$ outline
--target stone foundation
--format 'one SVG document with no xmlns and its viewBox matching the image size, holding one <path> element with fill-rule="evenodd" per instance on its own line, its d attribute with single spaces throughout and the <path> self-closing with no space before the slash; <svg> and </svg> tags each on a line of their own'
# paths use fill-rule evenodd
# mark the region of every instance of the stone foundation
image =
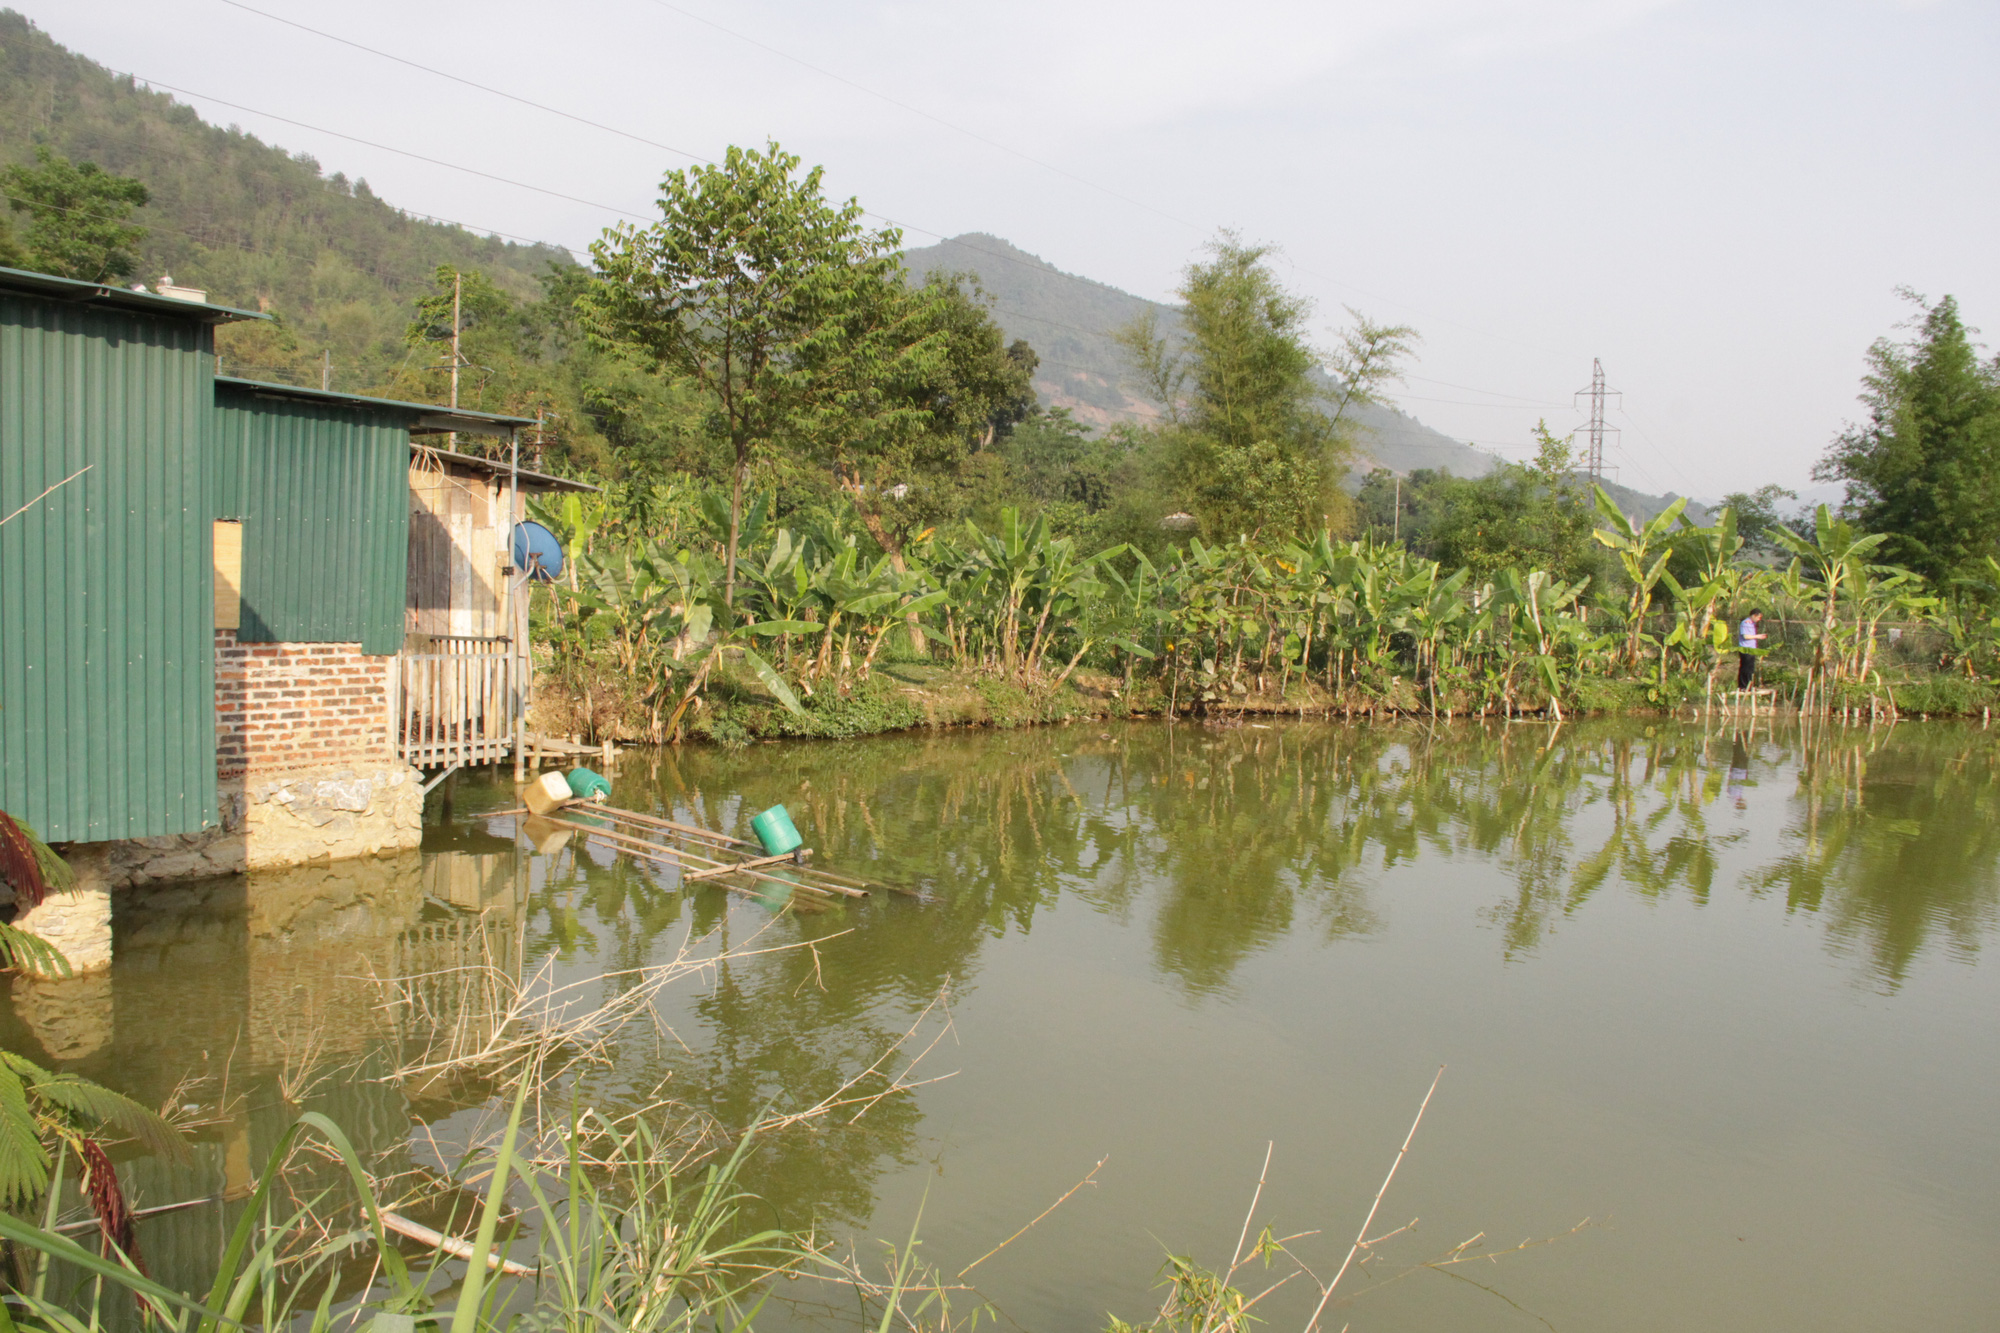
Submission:
<svg viewBox="0 0 2000 1333">
<path fill-rule="evenodd" d="M 244 779 L 239 793 L 244 869 L 261 870 L 417 849 L 422 840 L 423 784 L 418 771 L 398 763 L 370 769 L 336 768 L 276 775 L 257 775 Z"/>
<path fill-rule="evenodd" d="M 79 884 L 118 888 L 154 882 L 281 868 L 309 863 L 414 850 L 422 842 L 422 775 L 407 766 L 396 764 L 369 768 L 335 767 L 224 780 L 218 785 L 222 827 L 200 833 L 68 846 L 63 854 L 79 874 Z"/>
<path fill-rule="evenodd" d="M 16 915 L 12 924 L 50 944 L 62 954 L 76 977 L 109 968 L 112 956 L 111 898 L 109 887 L 80 873 L 74 891 L 49 894 L 41 904 Z"/>
<path fill-rule="evenodd" d="M 41 906 L 19 915 L 13 923 L 58 947 L 78 975 L 109 967 L 111 955 L 111 890 L 147 884 L 210 877 L 417 850 L 422 840 L 423 779 L 416 770 L 396 764 L 369 768 L 337 767 L 222 781 L 219 789 L 223 827 L 197 834 L 71 845 L 59 849 L 77 873 L 76 891 L 51 895 Z"/>
</svg>

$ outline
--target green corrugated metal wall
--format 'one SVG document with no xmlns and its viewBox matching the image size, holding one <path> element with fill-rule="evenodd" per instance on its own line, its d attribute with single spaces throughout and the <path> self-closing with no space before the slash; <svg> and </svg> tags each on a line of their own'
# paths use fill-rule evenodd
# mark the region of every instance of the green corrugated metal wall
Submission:
<svg viewBox="0 0 2000 1333">
<path fill-rule="evenodd" d="M 216 822 L 215 725 L 207 435 L 214 429 L 212 332 L 197 322 L 0 295 L 0 518 L 87 465 L 88 470 L 0 527 L 0 806 L 53 840 L 99 840 L 193 832 Z"/>
<path fill-rule="evenodd" d="M 216 387 L 218 442 L 214 478 L 217 518 L 243 521 L 241 642 L 359 642 L 367 654 L 397 653 L 403 644 L 409 519 L 409 417 L 400 414 L 283 399 L 224 383 Z"/>
</svg>

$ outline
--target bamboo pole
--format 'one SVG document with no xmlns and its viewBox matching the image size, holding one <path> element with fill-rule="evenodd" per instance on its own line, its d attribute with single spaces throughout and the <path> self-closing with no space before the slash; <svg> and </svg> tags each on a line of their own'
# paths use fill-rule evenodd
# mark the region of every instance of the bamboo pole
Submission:
<svg viewBox="0 0 2000 1333">
<path fill-rule="evenodd" d="M 800 848 L 794 852 L 752 859 L 737 863 L 721 865 L 711 868 L 689 872 L 683 877 L 690 880 L 707 878 L 742 870 L 748 870 L 770 865 L 785 863 L 802 864 L 802 858 L 811 854 L 811 848 Z"/>
<path fill-rule="evenodd" d="M 741 873 L 755 878 L 820 893 L 856 898 L 869 896 L 866 891 L 830 884 L 821 884 L 769 875 L 736 863 L 722 862 L 693 853 L 553 816 L 544 816 L 551 824 L 581 832 L 641 853 L 673 861 L 677 864 L 700 863 L 721 873 Z"/>
<path fill-rule="evenodd" d="M 834 882 L 821 884 L 767 875 L 753 869 L 743 869 L 742 864 L 720 861 L 685 850 L 647 841 L 625 833 L 618 833 L 560 818 L 553 813 L 544 817 L 554 825 L 597 835 L 617 844 L 627 844 L 647 854 L 656 854 L 677 864 L 692 862 L 713 870 L 717 874 L 740 871 L 753 877 L 827 894 L 856 898 L 869 897 L 869 887 L 886 887 L 812 867 L 799 867 L 803 874 Z M 591 812 L 612 817 L 627 816 L 644 825 L 663 825 L 672 831 L 706 836 L 741 846 L 756 846 L 745 841 L 613 807 L 590 806 Z M 530 814 L 526 806 L 492 812 L 493 817 Z M 793 859 L 791 853 L 777 858 L 765 858 L 746 863 L 750 865 L 775 864 Z"/>
<path fill-rule="evenodd" d="M 598 812 L 614 818 L 621 818 L 637 823 L 668 830 L 728 845 L 744 847 L 756 847 L 760 844 L 707 829 L 682 824 L 656 816 L 616 807 L 600 806 Z"/>
<path fill-rule="evenodd" d="M 551 825 L 582 834 L 587 838 L 594 837 L 610 845 L 613 850 L 672 865 L 682 870 L 684 880 L 689 869 L 683 853 L 676 850 L 618 834 L 599 828 L 545 815 Z M 723 884 L 723 888 L 748 896 L 754 896 L 750 890 L 735 885 Z"/>
<path fill-rule="evenodd" d="M 463 1260 L 471 1260 L 476 1252 L 472 1244 L 384 1210 L 379 1215 L 384 1228 Z M 534 1277 L 540 1275 L 538 1270 L 504 1258 L 498 1252 L 489 1252 L 485 1257 L 488 1268 L 512 1276 Z"/>
</svg>

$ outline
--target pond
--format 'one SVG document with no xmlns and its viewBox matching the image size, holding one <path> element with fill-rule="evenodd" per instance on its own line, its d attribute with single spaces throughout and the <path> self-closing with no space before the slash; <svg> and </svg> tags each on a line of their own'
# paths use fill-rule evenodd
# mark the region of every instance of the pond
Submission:
<svg viewBox="0 0 2000 1333">
<path fill-rule="evenodd" d="M 906 1237 L 921 1210 L 925 1257 L 955 1273 L 1084 1185 L 970 1276 L 1013 1326 L 1078 1333 L 1150 1314 L 1167 1251 L 1226 1265 L 1269 1151 L 1260 1214 L 1322 1275 L 1338 1266 L 1440 1066 L 1445 1070 L 1373 1230 L 1412 1225 L 1345 1281 L 1330 1329 L 1987 1329 L 2000 1311 L 2000 973 L 1982 956 L 2000 908 L 2000 745 L 1976 726 L 1810 727 L 1761 720 L 1753 729 L 1630 720 L 1569 725 L 1116 724 L 624 755 L 615 770 L 616 803 L 746 835 L 751 814 L 783 801 L 822 865 L 909 890 L 811 912 L 701 884 L 569 838 L 516 839 L 512 784 L 466 774 L 416 856 L 132 893 L 121 906 L 111 975 L 58 988 L 16 985 L 0 1037 L 146 1098 L 217 1107 L 192 1165 L 131 1164 L 146 1205 L 245 1180 L 297 1104 L 327 1110 L 373 1153 L 407 1152 L 461 1107 L 432 1088 L 316 1074 L 384 1043 L 379 978 L 493 953 L 560 984 L 665 961 L 688 942 L 762 950 L 664 990 L 656 1005 L 674 1040 L 620 1040 L 592 1096 L 641 1098 L 656 1088 L 729 1126 L 824 1098 L 910 1033 L 891 1065 L 923 1050 L 908 1092 L 771 1137 L 748 1180 L 785 1222 L 868 1239 Z M 227 1218 L 213 1207 L 143 1224 L 154 1271 L 191 1286 Z M 1424 1268 L 1476 1234 L 1478 1252 L 1546 1240 L 1493 1261 Z M 1272 1327 L 1299 1327 L 1306 1307 L 1289 1289 L 1273 1302 Z"/>
</svg>

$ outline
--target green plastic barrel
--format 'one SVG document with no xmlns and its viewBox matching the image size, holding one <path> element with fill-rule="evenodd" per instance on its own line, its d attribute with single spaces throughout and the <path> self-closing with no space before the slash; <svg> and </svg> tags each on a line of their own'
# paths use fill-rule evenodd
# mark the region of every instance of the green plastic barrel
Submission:
<svg viewBox="0 0 2000 1333">
<path fill-rule="evenodd" d="M 567 773 L 566 780 L 575 798 L 580 799 L 608 800 L 611 794 L 611 785 L 605 777 L 587 768 L 578 767 Z"/>
<path fill-rule="evenodd" d="M 775 805 L 752 818 L 751 825 L 768 855 L 783 855 L 796 850 L 804 843 L 784 806 Z"/>
</svg>

